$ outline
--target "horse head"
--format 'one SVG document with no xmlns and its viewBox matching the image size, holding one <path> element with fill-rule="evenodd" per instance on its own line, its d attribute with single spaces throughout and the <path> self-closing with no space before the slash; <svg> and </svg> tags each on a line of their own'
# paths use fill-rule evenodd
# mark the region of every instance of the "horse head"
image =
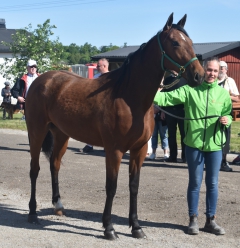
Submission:
<svg viewBox="0 0 240 248">
<path fill-rule="evenodd" d="M 177 24 L 173 24 L 173 12 L 169 17 L 162 31 L 163 32 L 158 33 L 158 40 L 160 48 L 162 53 L 161 64 L 163 70 L 168 71 L 173 70 L 178 72 L 179 77 L 183 76 L 187 80 L 189 85 L 193 87 L 201 84 L 204 75 L 204 71 L 195 54 L 193 48 L 193 44 L 187 33 L 184 28 L 187 16 L 186 13 L 183 17 Z"/>
</svg>

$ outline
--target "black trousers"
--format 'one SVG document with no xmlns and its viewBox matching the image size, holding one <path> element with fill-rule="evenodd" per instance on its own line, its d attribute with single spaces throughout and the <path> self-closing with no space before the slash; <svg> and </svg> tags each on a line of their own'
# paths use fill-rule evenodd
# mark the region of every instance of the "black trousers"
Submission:
<svg viewBox="0 0 240 248">
<path fill-rule="evenodd" d="M 3 110 L 3 118 L 6 118 L 6 111 L 4 107 Z"/>
<path fill-rule="evenodd" d="M 231 130 L 231 124 L 229 127 L 225 129 L 226 141 L 225 145 L 222 150 L 224 155 L 227 155 L 229 153 L 230 149 L 230 144 Z"/>
<path fill-rule="evenodd" d="M 181 145 L 182 151 L 181 158 L 184 159 L 185 159 L 185 145 L 183 141 L 184 137 L 185 137 L 184 124 L 184 120 L 180 119 L 178 119 L 167 114 L 166 113 L 165 117 L 168 128 L 168 140 L 169 144 L 170 156 L 172 159 L 176 159 L 178 154 L 177 139 L 177 125 L 178 127 L 180 132 L 181 140 Z M 183 117 L 185 116 L 184 109 L 177 109 L 175 108 L 170 110 L 168 109 L 165 110 L 172 114 L 178 116 Z"/>
</svg>

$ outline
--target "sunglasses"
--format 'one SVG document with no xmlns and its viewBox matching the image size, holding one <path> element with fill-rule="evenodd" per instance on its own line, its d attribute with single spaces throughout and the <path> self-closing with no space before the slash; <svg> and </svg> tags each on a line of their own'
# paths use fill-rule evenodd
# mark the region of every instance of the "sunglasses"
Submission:
<svg viewBox="0 0 240 248">
<path fill-rule="evenodd" d="M 35 65 L 31 66 L 28 67 L 32 68 L 37 68 L 37 66 Z"/>
</svg>

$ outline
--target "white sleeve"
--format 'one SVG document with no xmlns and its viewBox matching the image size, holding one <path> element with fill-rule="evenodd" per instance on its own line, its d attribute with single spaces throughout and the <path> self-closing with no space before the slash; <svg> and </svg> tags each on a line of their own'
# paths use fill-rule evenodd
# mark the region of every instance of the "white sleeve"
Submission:
<svg viewBox="0 0 240 248">
<path fill-rule="evenodd" d="M 234 94 L 236 96 L 240 95 L 239 94 L 239 92 L 235 82 L 234 79 L 230 78 L 228 78 L 229 89 L 233 95 Z"/>
</svg>

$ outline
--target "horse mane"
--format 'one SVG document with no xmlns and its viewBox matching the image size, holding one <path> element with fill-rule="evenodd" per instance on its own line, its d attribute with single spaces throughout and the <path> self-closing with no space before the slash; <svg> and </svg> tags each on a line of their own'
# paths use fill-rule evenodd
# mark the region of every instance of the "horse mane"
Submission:
<svg viewBox="0 0 240 248">
<path fill-rule="evenodd" d="M 144 43 L 134 52 L 130 53 L 124 61 L 121 67 L 118 69 L 116 70 L 121 70 L 120 77 L 115 82 L 113 88 L 113 97 L 120 97 L 127 89 L 127 87 L 129 83 L 131 63 L 134 58 L 139 54 L 141 54 L 141 58 L 145 49 L 144 49 L 149 42 L 150 40 L 146 43 Z M 123 88 L 123 86 L 122 81 L 123 83 L 124 79 L 126 79 L 126 83 L 125 83 Z"/>
</svg>

